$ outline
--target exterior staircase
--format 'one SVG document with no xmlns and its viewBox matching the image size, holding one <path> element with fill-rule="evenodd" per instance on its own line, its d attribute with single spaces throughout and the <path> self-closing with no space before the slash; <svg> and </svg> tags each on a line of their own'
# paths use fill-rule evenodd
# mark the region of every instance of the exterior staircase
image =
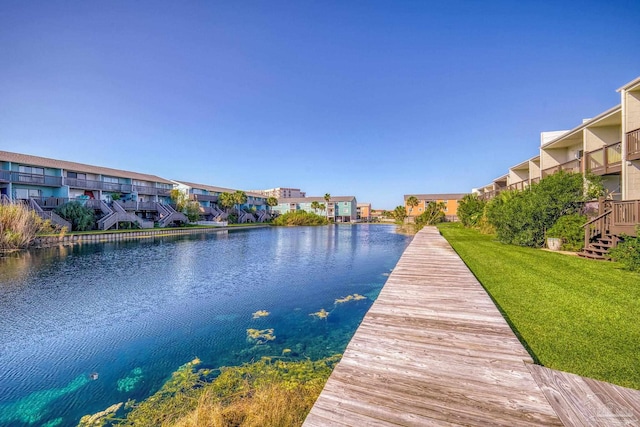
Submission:
<svg viewBox="0 0 640 427">
<path fill-rule="evenodd" d="M 577 253 L 580 256 L 586 258 L 601 260 L 609 260 L 611 259 L 608 253 L 611 248 L 615 247 L 620 240 L 617 236 L 609 235 L 604 235 L 606 236 L 599 237 L 592 241 L 587 245 L 586 244 L 582 252 Z"/>
<path fill-rule="evenodd" d="M 31 209 L 34 210 L 39 217 L 45 220 L 49 220 L 53 225 L 60 227 L 66 227 L 67 231 L 72 231 L 72 224 L 68 221 L 64 219 L 57 214 L 51 210 L 46 211 L 42 209 L 35 199 L 30 199 L 29 201 Z"/>
<path fill-rule="evenodd" d="M 268 221 L 269 219 L 269 215 L 267 211 L 265 210 L 257 210 L 255 214 L 256 220 L 256 222 L 262 223 Z"/>
<path fill-rule="evenodd" d="M 622 235 L 636 236 L 636 228 L 640 223 L 640 200 L 624 201 L 612 201 L 600 199 L 599 202 L 599 215 L 588 222 L 584 225 L 585 235 L 584 250 L 577 255 L 587 258 L 602 260 L 609 260 L 612 258 L 608 254 L 610 249 L 616 247 Z"/>
<path fill-rule="evenodd" d="M 160 227 L 166 227 L 173 222 L 188 222 L 188 218 L 181 212 L 177 212 L 174 208 L 169 205 L 157 203 L 158 212 L 160 217 L 161 218 L 157 221 Z"/>
<path fill-rule="evenodd" d="M 238 223 L 251 223 L 256 222 L 256 219 L 253 214 L 244 211 L 240 209 L 235 209 L 234 208 L 233 213 L 237 215 L 238 221 Z"/>
<path fill-rule="evenodd" d="M 133 213 L 126 211 L 122 205 L 117 201 L 112 202 L 112 207 L 117 216 L 117 222 L 129 222 L 137 224 L 141 228 L 153 228 L 153 222 L 144 220 Z"/>
</svg>

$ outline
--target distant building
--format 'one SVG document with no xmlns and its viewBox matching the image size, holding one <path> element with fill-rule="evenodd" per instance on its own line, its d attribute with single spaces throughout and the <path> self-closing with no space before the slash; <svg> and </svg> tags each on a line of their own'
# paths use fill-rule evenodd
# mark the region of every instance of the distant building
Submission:
<svg viewBox="0 0 640 427">
<path fill-rule="evenodd" d="M 357 219 L 363 221 L 367 221 L 365 222 L 371 221 L 371 204 L 369 203 L 357 203 Z"/>
<path fill-rule="evenodd" d="M 297 188 L 291 188 L 280 187 L 276 188 L 262 190 L 249 190 L 250 192 L 263 195 L 267 197 L 274 197 L 279 200 L 281 199 L 298 198 L 306 198 L 306 193 Z"/>
<path fill-rule="evenodd" d="M 429 202 L 442 202 L 445 204 L 444 213 L 445 211 L 446 220 L 451 221 L 457 221 L 457 210 L 459 202 L 467 193 L 446 193 L 444 194 L 422 194 L 404 195 L 404 199 L 406 211 L 409 218 L 414 218 L 424 212 Z M 416 197 L 418 200 L 418 205 L 414 207 L 409 206 L 407 203 L 408 198 L 412 196 Z"/>
<path fill-rule="evenodd" d="M 330 219 L 339 222 L 349 222 L 357 220 L 357 202 L 355 196 L 332 196 L 327 204 L 323 197 L 292 198 L 279 200 L 279 205 L 272 207 L 272 211 L 276 211 L 282 214 L 299 210 L 315 213 L 319 215 L 326 216 Z M 325 205 L 323 209 L 312 209 L 312 202 L 317 202 L 322 205 Z"/>
</svg>

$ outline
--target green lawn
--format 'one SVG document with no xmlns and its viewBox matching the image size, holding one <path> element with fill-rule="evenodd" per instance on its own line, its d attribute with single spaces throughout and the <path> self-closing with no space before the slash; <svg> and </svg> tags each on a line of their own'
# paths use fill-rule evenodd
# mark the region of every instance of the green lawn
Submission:
<svg viewBox="0 0 640 427">
<path fill-rule="evenodd" d="M 438 226 L 441 232 L 469 267 L 492 297 L 515 332 L 537 362 L 548 367 L 633 388 L 640 389 L 640 274 L 622 270 L 614 263 L 583 259 L 578 257 L 498 243 L 493 236 L 482 235 L 477 231 L 463 228 L 460 224 L 445 223 Z"/>
</svg>

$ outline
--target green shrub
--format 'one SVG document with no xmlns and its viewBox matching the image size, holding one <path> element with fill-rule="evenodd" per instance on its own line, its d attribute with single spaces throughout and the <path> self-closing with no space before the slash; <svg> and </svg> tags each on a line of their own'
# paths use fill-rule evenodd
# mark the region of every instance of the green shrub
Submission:
<svg viewBox="0 0 640 427">
<path fill-rule="evenodd" d="M 327 225 L 328 221 L 326 217 L 322 216 L 309 212 L 300 210 L 293 212 L 289 212 L 279 216 L 272 222 L 273 225 L 282 226 L 286 226 Z"/>
<path fill-rule="evenodd" d="M 636 228 L 637 232 L 636 233 L 639 237 L 626 236 L 622 236 L 623 240 L 614 248 L 609 251 L 610 256 L 616 261 L 620 262 L 625 269 L 632 271 L 640 271 L 640 227 L 640 226 Z"/>
<path fill-rule="evenodd" d="M 94 211 L 91 209 L 86 207 L 80 203 L 73 201 L 74 202 L 69 202 L 55 209 L 55 212 L 60 216 L 70 222 L 71 222 L 73 231 L 84 231 L 91 230 L 95 223 L 95 218 Z"/>
<path fill-rule="evenodd" d="M 532 247 L 542 247 L 544 243 L 546 230 L 553 226 L 561 216 L 579 213 L 586 198 L 584 191 L 584 180 L 582 174 L 560 172 L 544 178 L 538 184 L 533 184 L 523 191 L 509 191 L 503 192 L 487 203 L 486 210 L 487 220 L 495 227 L 498 240 L 506 243 Z"/>
<path fill-rule="evenodd" d="M 584 230 L 583 226 L 587 221 L 587 217 L 579 214 L 573 214 L 560 217 L 552 227 L 547 232 L 547 237 L 562 238 L 562 250 L 573 251 L 580 251 L 584 246 Z"/>
<path fill-rule="evenodd" d="M 459 204 L 457 211 L 457 215 L 461 223 L 466 227 L 479 227 L 484 213 L 486 202 L 483 200 L 479 199 L 477 194 L 467 194 L 462 199 Z"/>
</svg>

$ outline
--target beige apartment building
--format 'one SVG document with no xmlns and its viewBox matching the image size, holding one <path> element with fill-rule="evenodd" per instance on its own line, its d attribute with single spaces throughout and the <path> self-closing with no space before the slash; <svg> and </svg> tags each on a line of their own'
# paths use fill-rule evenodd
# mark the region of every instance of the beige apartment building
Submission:
<svg viewBox="0 0 640 427">
<path fill-rule="evenodd" d="M 640 224 L 640 76 L 634 80 L 619 88 L 621 103 L 579 124 L 571 130 L 542 133 L 539 154 L 510 168 L 507 174 L 482 187 L 472 190 L 484 199 L 490 199 L 503 190 L 522 190 L 545 177 L 561 171 L 567 171 L 601 176 L 609 201 L 605 207 L 600 208 L 604 213 L 601 223 L 593 226 L 602 229 L 585 238 L 587 244 L 607 234 L 614 237 L 622 233 L 635 235 L 635 226 Z"/>
</svg>

